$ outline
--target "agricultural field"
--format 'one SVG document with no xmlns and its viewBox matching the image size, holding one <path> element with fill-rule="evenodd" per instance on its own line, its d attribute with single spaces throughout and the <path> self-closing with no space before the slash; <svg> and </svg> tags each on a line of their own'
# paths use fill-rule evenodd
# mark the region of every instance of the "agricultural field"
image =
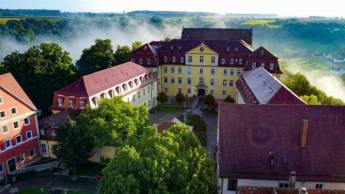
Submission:
<svg viewBox="0 0 345 194">
<path fill-rule="evenodd" d="M 24 18 L 20 17 L 0 17 L 0 24 L 6 24 L 8 21 L 13 20 L 20 20 Z"/>
</svg>

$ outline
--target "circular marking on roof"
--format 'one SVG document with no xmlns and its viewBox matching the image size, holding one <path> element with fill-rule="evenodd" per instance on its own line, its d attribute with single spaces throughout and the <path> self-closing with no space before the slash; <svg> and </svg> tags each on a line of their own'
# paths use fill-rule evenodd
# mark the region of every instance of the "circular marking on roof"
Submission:
<svg viewBox="0 0 345 194">
<path fill-rule="evenodd" d="M 273 132 L 270 128 L 262 126 L 252 128 L 249 132 L 249 142 L 250 142 L 255 146 L 259 146 L 259 147 L 268 145 L 271 143 L 273 136 Z"/>
</svg>

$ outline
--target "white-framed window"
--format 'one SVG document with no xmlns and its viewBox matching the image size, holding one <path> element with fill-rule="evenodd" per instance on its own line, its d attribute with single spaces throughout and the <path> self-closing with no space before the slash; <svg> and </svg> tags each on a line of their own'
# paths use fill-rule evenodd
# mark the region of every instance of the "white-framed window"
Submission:
<svg viewBox="0 0 345 194">
<path fill-rule="evenodd" d="M 168 61 L 168 57 L 166 56 L 164 56 L 164 62 L 167 63 Z"/>
<path fill-rule="evenodd" d="M 176 72 L 174 71 L 174 67 L 172 65 L 171 69 L 171 73 L 172 73 Z"/>
<path fill-rule="evenodd" d="M 192 56 L 188 56 L 188 62 L 191 63 L 192 63 Z"/>
<path fill-rule="evenodd" d="M 26 126 L 30 125 L 30 121 L 29 117 L 25 117 L 27 118 L 24 118 L 23 123 L 24 121 L 24 126 Z"/>
<path fill-rule="evenodd" d="M 224 65 L 225 63 L 225 58 L 222 58 L 221 60 L 221 64 Z"/>
<path fill-rule="evenodd" d="M 47 149 L 46 144 L 41 144 L 41 150 L 43 154 L 47 154 Z"/>
<path fill-rule="evenodd" d="M 58 107 L 63 107 L 64 105 L 64 97 L 58 97 Z"/>
<path fill-rule="evenodd" d="M 274 68 L 274 64 L 272 63 L 270 63 L 270 70 L 272 70 L 273 72 Z"/>
<path fill-rule="evenodd" d="M 176 63 L 176 57 L 174 56 L 172 56 L 172 62 L 175 63 Z"/>
<path fill-rule="evenodd" d="M 322 189 L 323 188 L 323 184 L 318 183 L 318 184 L 315 185 L 315 189 Z"/>
<path fill-rule="evenodd" d="M 241 70 L 239 68 L 237 71 L 237 76 L 240 76 L 241 74 Z"/>
<path fill-rule="evenodd" d="M 5 147 L 5 149 L 9 148 L 13 145 L 12 144 L 11 140 L 8 139 L 4 141 Z"/>
<path fill-rule="evenodd" d="M 187 74 L 191 74 L 192 72 L 192 71 L 191 67 L 188 67 L 186 68 Z"/>
<path fill-rule="evenodd" d="M 228 183 L 227 188 L 228 191 L 236 191 L 238 186 L 237 180 L 235 179 L 228 179 Z"/>
<path fill-rule="evenodd" d="M 55 129 L 52 129 L 51 135 L 54 137 L 56 136 L 56 132 Z"/>
<path fill-rule="evenodd" d="M 7 124 L 6 124 L 2 126 L 2 134 L 4 134 L 8 133 L 9 129 Z"/>
<path fill-rule="evenodd" d="M 19 163 L 24 161 L 25 160 L 25 156 L 24 153 L 22 153 L 18 155 L 17 158 L 17 162 Z"/>
<path fill-rule="evenodd" d="M 14 129 L 18 129 L 19 128 L 19 124 L 18 121 L 14 121 L 13 123 L 13 127 Z"/>
<path fill-rule="evenodd" d="M 180 57 L 180 63 L 184 63 L 184 57 Z"/>
<path fill-rule="evenodd" d="M 223 75 L 226 76 L 227 76 L 227 69 L 224 69 L 223 71 Z"/>
<path fill-rule="evenodd" d="M 211 56 L 211 62 L 213 65 L 216 61 L 216 57 L 215 56 Z"/>
<path fill-rule="evenodd" d="M 234 63 L 234 59 L 232 58 L 230 58 L 230 64 L 233 65 Z"/>
<path fill-rule="evenodd" d="M 3 111 L 0 111 L 0 119 L 7 117 L 6 116 L 4 109 Z"/>
<path fill-rule="evenodd" d="M 223 80 L 223 86 L 227 86 L 227 80 Z"/>
<path fill-rule="evenodd" d="M 200 68 L 199 71 L 200 74 L 203 74 L 203 68 Z"/>
<path fill-rule="evenodd" d="M 234 70 L 232 69 L 230 69 L 230 76 L 234 76 Z"/>
<path fill-rule="evenodd" d="M 214 79 L 211 79 L 210 81 L 210 85 L 213 86 L 214 84 Z"/>
<path fill-rule="evenodd" d="M 199 61 L 201 62 L 199 63 L 204 63 L 204 56 L 200 56 Z"/>
<path fill-rule="evenodd" d="M 68 104 L 70 108 L 74 108 L 75 106 L 75 99 L 68 99 Z"/>
<path fill-rule="evenodd" d="M 189 94 L 191 94 L 191 89 L 189 87 L 187 90 L 188 95 Z"/>
<path fill-rule="evenodd" d="M 242 65 L 243 60 L 241 59 L 243 58 L 239 58 L 239 65 Z"/>
<path fill-rule="evenodd" d="M 17 113 L 16 107 L 12 107 L 11 110 L 11 114 L 14 115 Z"/>
<path fill-rule="evenodd" d="M 253 62 L 252 65 L 252 69 L 255 69 L 256 67 L 256 62 Z"/>
<path fill-rule="evenodd" d="M 142 65 L 143 63 L 143 59 L 141 58 L 139 58 L 139 64 Z"/>
<path fill-rule="evenodd" d="M 178 73 L 181 74 L 182 72 L 182 67 L 178 67 Z"/>
<path fill-rule="evenodd" d="M 223 90 L 222 93 L 222 95 L 226 95 L 226 90 Z"/>
<path fill-rule="evenodd" d="M 45 130 L 41 129 L 40 131 L 40 135 L 44 136 L 45 134 Z"/>
<path fill-rule="evenodd" d="M 215 73 L 215 69 L 213 68 L 211 68 L 211 75 L 214 75 Z"/>
<path fill-rule="evenodd" d="M 261 67 L 265 68 L 265 63 L 263 61 L 261 64 Z"/>
<path fill-rule="evenodd" d="M 36 154 L 35 149 L 31 149 L 29 152 L 29 156 L 34 157 Z"/>
<path fill-rule="evenodd" d="M 175 80 L 173 76 L 171 79 L 171 83 L 175 83 Z"/>
<path fill-rule="evenodd" d="M 227 47 L 226 50 L 228 52 L 230 52 L 230 47 Z"/>
<path fill-rule="evenodd" d="M 16 136 L 16 143 L 19 144 L 22 142 L 22 138 L 21 135 L 17 135 L 19 136 Z"/>
<path fill-rule="evenodd" d="M 167 73 L 168 69 L 165 65 L 163 68 L 164 73 Z"/>
<path fill-rule="evenodd" d="M 191 85 L 191 78 L 187 78 L 187 84 L 190 85 Z"/>
<path fill-rule="evenodd" d="M 179 77 L 178 80 L 178 84 L 182 84 L 182 78 Z"/>
<path fill-rule="evenodd" d="M 4 102 L 3 96 L 2 98 L 0 95 L 0 104 L 3 104 Z M 0 170 L 0 172 L 1 172 L 1 171 Z"/>
<path fill-rule="evenodd" d="M 229 82 L 229 86 L 232 87 L 233 85 L 233 80 L 230 80 Z"/>
<path fill-rule="evenodd" d="M 82 99 L 80 101 L 80 109 L 85 109 L 85 107 L 86 101 Z M 114 92 L 113 91 L 113 93 L 114 93 Z"/>
<path fill-rule="evenodd" d="M 32 137 L 32 133 L 33 132 L 30 131 L 26 132 L 26 137 L 27 139 L 31 139 Z"/>
</svg>

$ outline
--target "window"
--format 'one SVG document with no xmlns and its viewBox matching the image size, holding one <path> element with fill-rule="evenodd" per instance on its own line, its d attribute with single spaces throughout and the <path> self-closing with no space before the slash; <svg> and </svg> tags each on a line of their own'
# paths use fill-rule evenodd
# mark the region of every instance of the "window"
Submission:
<svg viewBox="0 0 345 194">
<path fill-rule="evenodd" d="M 22 154 L 19 154 L 17 158 L 17 162 L 19 163 L 23 161 L 24 161 L 25 157 L 23 152 Z"/>
<path fill-rule="evenodd" d="M 29 117 L 26 117 L 24 120 L 24 125 L 26 126 L 30 125 L 30 121 Z"/>
<path fill-rule="evenodd" d="M 227 69 L 224 69 L 223 71 L 223 75 L 226 76 L 227 76 Z"/>
<path fill-rule="evenodd" d="M 164 62 L 167 63 L 168 61 L 168 57 L 166 56 L 164 56 Z"/>
<path fill-rule="evenodd" d="M 47 149 L 46 144 L 41 144 L 41 150 L 43 154 L 47 154 Z"/>
<path fill-rule="evenodd" d="M 236 191 L 237 189 L 237 180 L 229 179 L 228 180 L 228 185 L 227 190 L 230 191 Z"/>
<path fill-rule="evenodd" d="M 172 65 L 171 69 L 171 73 L 174 73 L 174 67 Z"/>
<path fill-rule="evenodd" d="M 228 52 L 230 52 L 230 47 L 227 47 L 226 50 Z"/>
<path fill-rule="evenodd" d="M 287 183 L 279 183 L 279 188 L 288 188 L 289 186 L 289 184 Z"/>
<path fill-rule="evenodd" d="M 147 58 L 147 65 L 151 65 L 151 59 L 149 58 Z"/>
<path fill-rule="evenodd" d="M 58 100 L 58 107 L 63 107 L 64 103 L 64 98 L 63 97 L 59 97 Z"/>
<path fill-rule="evenodd" d="M 16 109 L 17 108 L 13 107 L 11 109 L 11 114 L 13 115 L 17 113 Z"/>
<path fill-rule="evenodd" d="M 141 58 L 139 58 L 139 64 L 142 65 L 143 63 L 143 59 Z"/>
<path fill-rule="evenodd" d="M 315 189 L 322 189 L 323 188 L 323 184 L 316 184 Z"/>
<path fill-rule="evenodd" d="M 178 67 L 178 73 L 181 74 L 182 72 L 182 67 Z"/>
<path fill-rule="evenodd" d="M 0 118 L 4 118 L 6 115 L 5 116 L 5 111 L 0 111 Z"/>
<path fill-rule="evenodd" d="M 242 65 L 242 58 L 239 58 L 239 64 Z"/>
<path fill-rule="evenodd" d="M 227 86 L 227 80 L 223 80 L 223 86 Z"/>
<path fill-rule="evenodd" d="M 165 65 L 164 67 L 164 73 L 167 73 L 167 69 L 168 69 Z"/>
<path fill-rule="evenodd" d="M 237 76 L 240 76 L 241 74 L 241 70 L 239 68 L 237 71 Z"/>
<path fill-rule="evenodd" d="M 188 62 L 191 63 L 192 63 L 192 56 L 188 56 Z"/>
<path fill-rule="evenodd" d="M 211 56 L 211 63 L 213 63 L 213 65 L 216 61 L 216 60 L 215 56 Z"/>
<path fill-rule="evenodd" d="M 256 62 L 253 62 L 252 65 L 252 69 L 255 69 L 256 67 Z"/>
<path fill-rule="evenodd" d="M 32 132 L 30 131 L 29 130 L 26 134 L 26 138 L 29 139 L 33 138 L 32 137 Z"/>
<path fill-rule="evenodd" d="M 200 62 L 200 63 L 204 63 L 204 56 L 200 56 L 200 60 L 199 58 Z"/>
<path fill-rule="evenodd" d="M 221 60 L 221 64 L 224 65 L 225 63 L 225 58 L 222 58 Z"/>
<path fill-rule="evenodd" d="M 200 52 L 204 52 L 204 47 L 200 47 Z"/>
<path fill-rule="evenodd" d="M 176 57 L 174 55 L 172 58 L 172 62 L 175 63 L 176 63 Z"/>
<path fill-rule="evenodd" d="M 134 62 L 135 62 L 135 58 L 131 58 L 131 61 Z"/>
<path fill-rule="evenodd" d="M 3 171 L 3 166 L 4 165 L 0 164 L 0 173 L 4 172 Z"/>
<path fill-rule="evenodd" d="M 262 62 L 261 65 L 261 67 L 265 68 L 265 63 Z"/>
<path fill-rule="evenodd" d="M 3 104 L 4 102 L 3 97 L 0 97 L 0 104 Z M 0 172 L 1 172 L 1 171 L 0 170 Z"/>
<path fill-rule="evenodd" d="M 232 58 L 230 58 L 230 64 L 233 65 L 234 63 L 234 59 Z"/>
<path fill-rule="evenodd" d="M 199 70 L 200 74 L 203 74 L 203 68 L 200 68 Z"/>
<path fill-rule="evenodd" d="M 5 142 L 5 147 L 6 149 L 12 146 L 12 144 L 11 140 L 5 140 L 4 144 Z"/>
<path fill-rule="evenodd" d="M 19 136 L 16 136 L 16 143 L 18 144 L 22 142 L 22 138 L 20 134 Z"/>
<path fill-rule="evenodd" d="M 213 95 L 214 94 L 214 90 L 210 90 L 210 94 Z"/>
<path fill-rule="evenodd" d="M 213 68 L 211 68 L 211 75 L 214 75 L 215 73 L 215 69 Z"/>
<path fill-rule="evenodd" d="M 230 80 L 229 82 L 229 86 L 232 87 L 233 85 L 233 80 Z"/>
<path fill-rule="evenodd" d="M 16 122 L 13 122 L 13 125 L 14 129 L 18 129 L 19 128 L 19 124 L 18 121 L 14 121 Z"/>
<path fill-rule="evenodd" d="M 270 70 L 272 70 L 273 72 L 274 68 L 274 64 L 272 63 L 270 63 Z"/>
<path fill-rule="evenodd" d="M 147 95 L 146 94 L 146 89 L 144 87 L 143 92 L 143 96 Z M 148 90 L 149 92 L 149 89 Z"/>
<path fill-rule="evenodd" d="M 35 155 L 35 149 L 33 149 L 29 151 L 29 156 L 34 157 Z"/>
<path fill-rule="evenodd" d="M 135 100 L 135 95 L 133 95 L 132 98 L 132 102 L 135 102 L 136 98 Z"/>
<path fill-rule="evenodd" d="M 70 108 L 74 108 L 75 104 L 75 99 L 69 99 L 68 102 Z"/>
<path fill-rule="evenodd" d="M 191 83 L 191 78 L 187 78 L 187 84 L 190 85 Z"/>
<path fill-rule="evenodd" d="M 45 134 L 45 130 L 41 129 L 43 130 L 40 130 L 40 135 L 44 136 Z"/>
<path fill-rule="evenodd" d="M 224 89 L 222 92 L 222 95 L 226 95 L 226 91 Z"/>
<path fill-rule="evenodd" d="M 178 78 L 178 84 L 182 84 L 182 78 Z"/>
<path fill-rule="evenodd" d="M 181 88 L 178 88 L 178 93 L 182 93 L 182 92 Z"/>
<path fill-rule="evenodd" d="M 232 69 L 230 69 L 230 76 L 234 76 L 234 70 Z"/>
<path fill-rule="evenodd" d="M 2 128 L 2 133 L 4 134 L 8 132 L 8 126 L 7 125 L 3 125 Z"/>
<path fill-rule="evenodd" d="M 173 76 L 171 79 L 171 83 L 175 83 L 175 80 Z"/>
<path fill-rule="evenodd" d="M 180 57 L 180 63 L 184 63 L 184 57 Z"/>
<path fill-rule="evenodd" d="M 212 85 L 213 87 L 214 83 L 214 79 L 211 79 L 210 81 L 210 85 Z"/>
<path fill-rule="evenodd" d="M 192 70 L 191 67 L 187 67 L 186 71 L 187 69 L 187 74 L 191 74 Z"/>
<path fill-rule="evenodd" d="M 187 90 L 188 95 L 189 94 L 191 94 L 191 89 L 189 87 Z"/>
<path fill-rule="evenodd" d="M 85 101 L 86 100 L 80 100 L 80 109 L 85 109 L 85 103 L 86 105 Z"/>
<path fill-rule="evenodd" d="M 140 91 L 138 91 L 138 99 L 140 99 L 141 95 Z"/>
<path fill-rule="evenodd" d="M 166 77 L 164 77 L 164 83 L 168 83 L 168 78 Z"/>
</svg>

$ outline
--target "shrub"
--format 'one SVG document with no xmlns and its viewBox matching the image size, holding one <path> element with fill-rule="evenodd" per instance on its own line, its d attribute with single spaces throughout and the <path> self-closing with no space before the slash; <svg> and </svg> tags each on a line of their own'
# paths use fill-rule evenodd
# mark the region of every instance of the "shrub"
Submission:
<svg viewBox="0 0 345 194">
<path fill-rule="evenodd" d="M 185 97 L 182 93 L 178 93 L 175 97 L 176 102 L 179 103 L 183 103 L 185 101 Z"/>
<path fill-rule="evenodd" d="M 229 94 L 224 100 L 224 102 L 231 103 L 235 103 L 235 101 Z"/>
<path fill-rule="evenodd" d="M 216 105 L 216 101 L 213 95 L 209 94 L 205 96 L 203 101 L 206 106 L 215 106 Z"/>
<path fill-rule="evenodd" d="M 159 95 L 157 97 L 157 101 L 161 104 L 165 104 L 163 103 L 167 102 L 168 98 L 167 100 L 167 95 L 163 92 L 159 93 Z"/>
</svg>

